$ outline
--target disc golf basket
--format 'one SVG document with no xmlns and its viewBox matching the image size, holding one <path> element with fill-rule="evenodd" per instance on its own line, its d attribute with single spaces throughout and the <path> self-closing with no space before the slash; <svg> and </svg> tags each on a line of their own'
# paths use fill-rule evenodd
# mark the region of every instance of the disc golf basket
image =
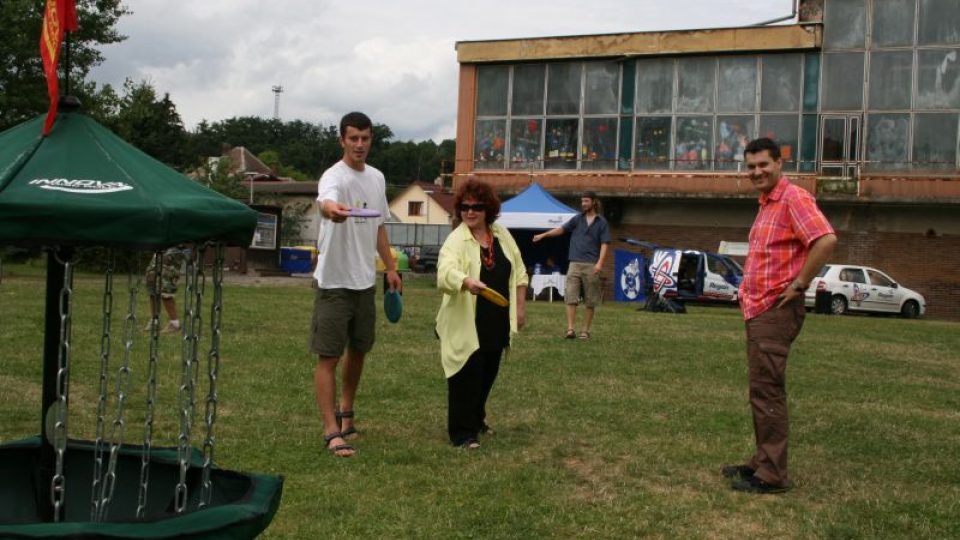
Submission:
<svg viewBox="0 0 960 540">
<path fill-rule="evenodd" d="M 0 538 L 253 538 L 267 527 L 280 504 L 283 477 L 233 472 L 215 466 L 224 256 L 225 245 L 248 245 L 256 225 L 256 213 L 244 205 L 205 188 L 135 149 L 89 118 L 75 112 L 61 112 L 50 136 L 41 137 L 43 116 L 0 133 L 0 246 L 43 247 L 47 260 L 40 436 L 0 445 Z M 179 245 L 191 246 L 184 266 L 179 367 L 165 366 L 159 339 L 159 301 L 151 312 L 147 347 L 135 347 L 139 333 L 137 298 L 146 292 L 159 298 L 164 249 Z M 79 247 L 105 247 L 99 346 L 90 351 L 74 347 L 74 279 Z M 133 263 L 123 286 L 115 284 L 119 258 L 143 260 L 146 253 L 157 253 L 159 266 L 153 290 L 142 291 L 142 271 Z M 98 378 L 94 403 L 81 403 L 70 393 L 73 368 L 88 362 Z M 95 434 L 91 440 L 70 439 L 70 421 L 79 409 L 95 416 Z M 176 441 L 169 448 L 154 444 L 161 440 Z M 175 433 L 159 433 L 161 425 L 169 425 Z M 173 384 L 161 377 L 175 372 Z M 146 382 L 134 384 L 136 373 Z"/>
</svg>

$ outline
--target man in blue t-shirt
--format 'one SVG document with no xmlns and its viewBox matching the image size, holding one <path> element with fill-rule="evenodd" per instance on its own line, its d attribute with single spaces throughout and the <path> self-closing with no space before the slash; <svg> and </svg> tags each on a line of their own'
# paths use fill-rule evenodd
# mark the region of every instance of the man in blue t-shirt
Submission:
<svg viewBox="0 0 960 540">
<path fill-rule="evenodd" d="M 582 292 L 585 308 L 583 328 L 579 335 L 580 339 L 589 339 L 595 308 L 601 297 L 600 273 L 607 255 L 609 244 L 611 240 L 609 226 L 605 218 L 601 214 L 601 204 L 593 191 L 586 191 L 581 198 L 581 206 L 582 212 L 561 226 L 533 236 L 534 244 L 544 238 L 560 236 L 566 233 L 571 234 L 568 257 L 569 261 L 564 297 L 566 305 L 567 327 L 565 338 L 572 339 L 578 337 L 574 330 L 577 304 Z"/>
</svg>

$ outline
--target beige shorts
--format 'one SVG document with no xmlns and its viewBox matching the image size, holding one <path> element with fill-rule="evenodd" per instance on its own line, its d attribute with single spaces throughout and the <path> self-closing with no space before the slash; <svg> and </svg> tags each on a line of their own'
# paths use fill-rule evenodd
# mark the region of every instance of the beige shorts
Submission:
<svg viewBox="0 0 960 540">
<path fill-rule="evenodd" d="M 366 290 L 332 289 L 317 288 L 315 298 L 309 343 L 310 351 L 323 357 L 340 358 L 348 345 L 352 350 L 362 353 L 368 352 L 372 349 L 375 339 L 376 312 L 375 307 L 375 286 Z"/>
<path fill-rule="evenodd" d="M 581 295 L 585 306 L 593 308 L 600 303 L 601 294 L 600 276 L 593 271 L 595 263 L 574 262 L 570 262 L 567 272 L 564 299 L 564 303 L 571 305 L 578 305 Z"/>
</svg>

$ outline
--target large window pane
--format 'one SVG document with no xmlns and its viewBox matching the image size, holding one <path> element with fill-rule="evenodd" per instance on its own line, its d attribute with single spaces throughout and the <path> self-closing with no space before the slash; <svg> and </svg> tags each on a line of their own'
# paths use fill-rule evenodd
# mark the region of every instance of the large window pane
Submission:
<svg viewBox="0 0 960 540">
<path fill-rule="evenodd" d="M 670 161 L 671 117 L 639 117 L 637 121 L 636 152 L 635 157 L 637 169 L 670 169 Z"/>
<path fill-rule="evenodd" d="M 823 59 L 824 64 L 823 97 L 823 108 L 829 110 L 862 109 L 863 81 L 863 53 L 846 53 L 844 54 L 824 54 Z"/>
<path fill-rule="evenodd" d="M 477 103 L 477 116 L 501 116 L 507 114 L 507 95 L 509 70 L 508 66 L 480 66 L 478 70 Z"/>
<path fill-rule="evenodd" d="M 622 84 L 621 93 L 621 114 L 626 114 L 628 115 L 633 114 L 636 94 L 636 62 L 624 62 L 622 65 L 622 75 L 621 80 Z"/>
<path fill-rule="evenodd" d="M 713 123 L 713 117 L 677 117 L 675 156 L 677 169 L 710 169 Z"/>
<path fill-rule="evenodd" d="M 546 123 L 545 156 L 544 167 L 554 169 L 576 169 L 579 119 L 571 119 L 548 119 Z"/>
<path fill-rule="evenodd" d="M 871 109 L 887 110 L 892 109 L 909 109 L 912 79 L 912 69 L 913 53 L 909 51 L 897 52 L 875 52 L 871 54 L 869 102 L 867 106 Z"/>
<path fill-rule="evenodd" d="M 818 109 L 819 98 L 820 58 L 820 53 L 808 53 L 804 55 L 804 77 L 803 110 L 806 112 L 816 112 Z"/>
<path fill-rule="evenodd" d="M 712 58 L 686 58 L 678 60 L 678 89 L 677 112 L 712 112 L 714 103 L 715 75 L 716 60 Z"/>
<path fill-rule="evenodd" d="M 619 64 L 615 62 L 606 62 L 600 63 L 594 62 L 586 64 L 585 110 L 584 114 L 616 114 L 618 105 L 619 74 L 620 76 Z"/>
<path fill-rule="evenodd" d="M 844 161 L 844 145 L 846 138 L 846 119 L 842 117 L 838 118 L 824 118 L 822 122 L 821 157 L 823 162 L 840 162 Z"/>
<path fill-rule="evenodd" d="M 579 113 L 582 65 L 578 63 L 549 64 L 547 115 L 566 115 Z"/>
<path fill-rule="evenodd" d="M 583 141 L 581 156 L 581 169 L 615 169 L 616 163 L 617 118 L 589 118 L 584 120 Z"/>
<path fill-rule="evenodd" d="M 799 167 L 801 172 L 812 172 L 816 170 L 817 131 L 817 125 L 818 115 L 814 114 L 804 114 L 802 117 L 801 131 L 800 156 Z"/>
<path fill-rule="evenodd" d="M 863 48 L 865 41 L 866 17 L 866 0 L 829 0 L 826 4 L 824 14 L 824 31 L 823 44 L 825 49 L 836 49 Z"/>
<path fill-rule="evenodd" d="M 795 111 L 799 109 L 800 98 L 802 57 L 798 54 L 785 54 L 781 55 L 766 55 L 762 57 L 761 111 Z"/>
<path fill-rule="evenodd" d="M 542 121 L 538 119 L 520 119 L 511 121 L 510 142 L 510 168 L 539 168 L 541 156 Z"/>
<path fill-rule="evenodd" d="M 915 8 L 915 0 L 882 0 L 873 2 L 873 24 L 872 41 L 873 47 L 900 46 L 908 46 L 913 44 L 913 36 Z"/>
<path fill-rule="evenodd" d="M 716 169 L 733 170 L 740 170 L 744 159 L 744 150 L 749 141 L 755 138 L 754 117 L 750 116 L 720 116 L 717 120 L 717 131 L 715 159 L 716 163 Z"/>
<path fill-rule="evenodd" d="M 879 170 L 898 169 L 906 166 L 908 157 L 909 125 L 909 114 L 872 114 L 867 117 L 868 127 L 866 149 L 867 168 Z"/>
<path fill-rule="evenodd" d="M 654 60 L 641 60 L 637 62 L 638 75 L 636 109 L 638 113 L 667 113 L 672 112 L 672 106 L 674 74 L 674 61 L 667 59 L 658 59 Z"/>
<path fill-rule="evenodd" d="M 721 57 L 719 61 L 719 78 L 717 111 L 722 112 L 754 112 L 756 108 L 757 61 L 755 57 Z"/>
<path fill-rule="evenodd" d="M 917 168 L 928 169 L 952 169 L 956 167 L 957 138 L 957 129 L 958 115 L 954 113 L 939 113 L 935 114 L 915 114 L 914 129 L 913 160 Z"/>
<path fill-rule="evenodd" d="M 544 87 L 545 65 L 516 65 L 514 69 L 512 104 L 511 115 L 542 115 L 544 104 Z"/>
<path fill-rule="evenodd" d="M 503 168 L 505 144 L 505 120 L 478 120 L 476 126 L 474 153 L 475 165 L 477 169 Z"/>
<path fill-rule="evenodd" d="M 941 49 L 937 50 L 918 50 L 918 86 L 916 104 L 916 108 L 960 108 L 960 49 Z"/>
<path fill-rule="evenodd" d="M 619 151 L 617 169 L 620 170 L 630 170 L 632 166 L 633 132 L 633 117 L 620 117 Z"/>
<path fill-rule="evenodd" d="M 920 13 L 918 42 L 922 45 L 929 44 L 960 44 L 960 0 L 920 0 Z"/>
<path fill-rule="evenodd" d="M 758 136 L 771 138 L 781 146 L 781 156 L 785 163 L 783 169 L 796 170 L 796 154 L 798 139 L 798 115 L 761 115 Z"/>
</svg>

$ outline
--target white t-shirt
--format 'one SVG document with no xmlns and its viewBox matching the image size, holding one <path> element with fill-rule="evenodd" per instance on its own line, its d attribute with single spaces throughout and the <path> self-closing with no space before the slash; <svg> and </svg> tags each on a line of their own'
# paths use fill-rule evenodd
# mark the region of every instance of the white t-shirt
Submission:
<svg viewBox="0 0 960 540">
<path fill-rule="evenodd" d="M 389 211 L 385 190 L 385 178 L 379 170 L 367 164 L 362 171 L 356 171 L 341 160 L 324 172 L 319 182 L 317 199 L 322 206 L 323 200 L 331 200 L 353 208 L 365 208 L 379 211 L 380 218 L 361 218 L 349 217 L 342 223 L 336 223 L 321 215 L 317 245 L 318 249 L 318 260 L 314 275 L 319 287 L 326 289 L 341 288 L 356 290 L 367 289 L 375 285 L 376 271 L 375 259 L 378 228 L 384 221 Z"/>
</svg>

